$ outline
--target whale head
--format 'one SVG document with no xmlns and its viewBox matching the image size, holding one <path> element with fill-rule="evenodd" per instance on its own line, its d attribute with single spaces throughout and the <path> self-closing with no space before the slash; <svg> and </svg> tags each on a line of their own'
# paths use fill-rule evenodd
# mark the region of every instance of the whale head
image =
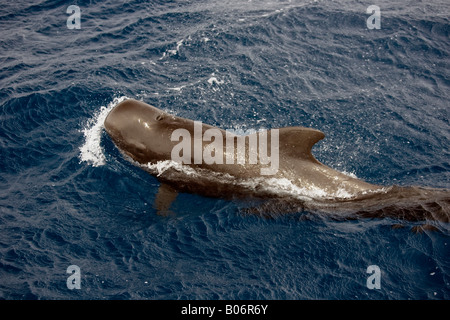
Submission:
<svg viewBox="0 0 450 320">
<path fill-rule="evenodd" d="M 174 126 L 177 118 L 157 108 L 136 100 L 130 99 L 118 104 L 107 116 L 104 123 L 105 130 L 119 149 L 136 161 L 142 163 L 146 163 L 169 159 L 172 146 L 170 139 L 171 132 L 170 128 Z"/>
</svg>

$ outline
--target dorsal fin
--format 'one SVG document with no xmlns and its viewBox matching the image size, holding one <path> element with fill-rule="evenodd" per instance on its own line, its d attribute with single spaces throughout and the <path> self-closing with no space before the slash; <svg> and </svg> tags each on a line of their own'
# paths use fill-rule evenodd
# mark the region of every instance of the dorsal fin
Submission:
<svg viewBox="0 0 450 320">
<path fill-rule="evenodd" d="M 324 133 L 318 130 L 310 128 L 302 127 L 286 127 L 279 129 L 279 142 L 280 150 L 281 154 L 286 154 L 293 157 L 307 159 L 307 160 L 318 161 L 312 156 L 311 151 L 313 145 L 325 137 Z"/>
</svg>

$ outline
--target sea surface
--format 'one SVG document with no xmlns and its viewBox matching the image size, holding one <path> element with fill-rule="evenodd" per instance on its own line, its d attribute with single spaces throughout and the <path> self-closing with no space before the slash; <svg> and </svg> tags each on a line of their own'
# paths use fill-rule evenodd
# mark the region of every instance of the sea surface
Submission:
<svg viewBox="0 0 450 320">
<path fill-rule="evenodd" d="M 158 216 L 153 206 L 160 182 L 125 159 L 104 132 L 103 119 L 118 102 L 128 98 L 141 100 L 176 115 L 238 132 L 292 126 L 304 126 L 322 130 L 327 136 L 312 149 L 316 158 L 328 166 L 374 184 L 450 188 L 450 105 L 450 4 L 448 0 L 416 1 L 274 1 L 264 0 L 158 1 L 2 1 L 0 16 L 0 299 L 394 299 L 450 299 L 450 225 L 441 222 L 438 231 L 410 232 L 415 223 L 386 218 L 341 221 L 302 211 L 270 218 L 242 213 L 242 203 L 181 193 L 172 206 L 172 215 Z M 371 4 L 379 7 L 379 29 L 375 28 L 375 11 L 366 11 Z M 80 9 L 79 24 L 75 18 L 76 11 L 67 10 L 71 4 Z M 370 285 L 375 275 L 380 281 L 378 288 Z M 370 266 L 378 266 L 380 274 L 372 273 Z M 78 266 L 79 272 L 72 273 L 70 266 Z M 401 222 L 406 228 L 391 228 Z"/>
</svg>

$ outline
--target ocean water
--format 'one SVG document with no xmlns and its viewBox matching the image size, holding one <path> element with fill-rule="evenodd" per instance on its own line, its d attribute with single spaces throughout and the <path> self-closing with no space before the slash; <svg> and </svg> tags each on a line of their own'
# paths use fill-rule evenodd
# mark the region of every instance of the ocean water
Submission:
<svg viewBox="0 0 450 320">
<path fill-rule="evenodd" d="M 172 206 L 172 215 L 158 216 L 153 205 L 160 182 L 124 158 L 103 130 L 103 119 L 118 102 L 128 98 L 138 99 L 176 115 L 236 131 L 256 130 L 298 125 L 319 129 L 327 136 L 312 149 L 317 159 L 331 167 L 375 184 L 450 188 L 449 159 L 450 133 L 449 117 L 450 79 L 449 2 L 444 0 L 420 1 L 244 1 L 232 0 L 188 1 L 4 1 L 0 9 L 0 299 L 393 299 L 430 299 L 445 300 L 450 298 L 450 225 L 441 222 L 438 232 L 412 233 L 412 222 L 404 222 L 406 228 L 392 229 L 395 219 L 363 219 L 340 221 L 302 211 L 269 219 L 242 213 L 242 203 L 181 193 Z M 380 7 L 380 29 L 369 29 L 367 8 L 374 4 Z M 67 28 L 72 12 L 66 13 L 70 4 L 80 7 L 80 29 Z M 80 289 L 69 289 L 67 268 L 78 265 Z M 373 265 L 380 267 L 380 288 L 371 289 L 367 281 L 373 275 L 366 270 Z"/>
</svg>

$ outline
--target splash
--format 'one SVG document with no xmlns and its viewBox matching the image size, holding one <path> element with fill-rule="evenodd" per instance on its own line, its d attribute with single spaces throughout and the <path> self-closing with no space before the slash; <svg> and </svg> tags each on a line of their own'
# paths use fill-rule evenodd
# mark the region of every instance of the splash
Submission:
<svg viewBox="0 0 450 320">
<path fill-rule="evenodd" d="M 182 164 L 181 163 L 170 160 L 165 160 L 163 161 L 159 161 L 154 164 L 150 163 L 146 165 L 142 165 L 138 163 L 139 166 L 145 169 L 146 169 L 157 176 L 157 177 L 161 176 L 164 172 L 170 169 L 173 169 L 179 172 L 183 172 L 188 175 L 192 175 L 196 173 L 195 170 Z"/>
<path fill-rule="evenodd" d="M 100 144 L 102 131 L 104 124 L 105 119 L 111 110 L 119 103 L 130 98 L 123 96 L 121 97 L 117 97 L 105 107 L 106 106 L 102 106 L 87 123 L 81 131 L 84 135 L 84 144 L 80 148 L 80 153 L 79 157 L 81 162 L 86 162 L 90 164 L 95 167 L 101 166 L 106 163 L 106 158 L 103 149 Z"/>
</svg>

